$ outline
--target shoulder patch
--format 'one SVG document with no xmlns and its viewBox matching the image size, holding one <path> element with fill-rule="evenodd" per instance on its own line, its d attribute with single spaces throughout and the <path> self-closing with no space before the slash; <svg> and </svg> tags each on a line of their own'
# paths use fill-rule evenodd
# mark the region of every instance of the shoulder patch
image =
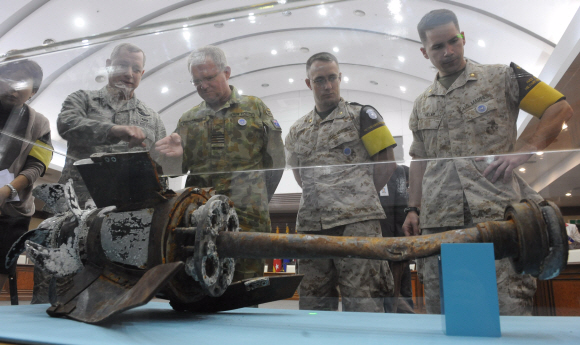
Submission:
<svg viewBox="0 0 580 345">
<path fill-rule="evenodd" d="M 272 124 L 273 124 L 275 128 L 281 129 L 281 127 L 279 123 L 276 119 L 274 119 L 272 120 Z"/>
</svg>

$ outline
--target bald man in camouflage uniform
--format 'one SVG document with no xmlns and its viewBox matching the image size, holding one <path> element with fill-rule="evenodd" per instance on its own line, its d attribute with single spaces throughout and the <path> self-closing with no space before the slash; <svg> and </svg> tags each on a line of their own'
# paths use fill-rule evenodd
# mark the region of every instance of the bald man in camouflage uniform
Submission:
<svg viewBox="0 0 580 345">
<path fill-rule="evenodd" d="M 241 95 L 236 88 L 227 84 L 232 70 L 227 65 L 225 54 L 218 47 L 206 46 L 192 52 L 188 60 L 188 67 L 193 77 L 192 81 L 204 101 L 183 114 L 174 133 L 158 143 L 158 151 L 173 156 L 180 156 L 181 152 L 172 152 L 173 149 L 181 150 L 180 141 L 183 145 L 183 172 L 189 172 L 185 186 L 206 187 L 214 187 L 217 194 L 227 195 L 234 203 L 242 231 L 263 232 L 271 232 L 268 204 L 280 180 L 284 166 L 284 149 L 281 137 L 281 128 L 266 105 L 258 97 Z M 263 276 L 264 260 L 237 259 L 234 281 Z"/>
<path fill-rule="evenodd" d="M 368 163 L 394 160 L 393 148 L 397 145 L 379 114 L 373 107 L 345 101 L 340 97 L 340 73 L 337 58 L 328 53 L 317 53 L 309 59 L 306 66 L 307 74 L 306 84 L 313 91 L 316 107 L 295 123 L 286 138 L 287 161 L 303 191 L 297 218 L 296 230 L 302 234 L 345 236 L 382 237 L 379 219 L 385 218 L 377 192 L 387 183 L 397 164 L 372 164 Z M 384 312 L 383 298 L 393 294 L 393 280 L 387 261 L 342 258 L 338 259 L 298 259 L 298 272 L 305 275 L 299 289 L 299 308 L 310 310 L 338 310 L 338 288 L 342 297 L 342 307 L 343 311 Z"/>
<path fill-rule="evenodd" d="M 563 123 L 571 117 L 572 110 L 561 94 L 516 65 L 480 65 L 463 58 L 464 33 L 460 32 L 456 16 L 449 10 L 435 10 L 426 15 L 417 26 L 424 46 L 421 50 L 425 58 L 430 59 L 439 72 L 433 84 L 416 99 L 409 124 L 414 136 L 409 154 L 415 159 L 439 159 L 411 163 L 409 200 L 404 230 L 409 235 L 428 234 L 468 227 L 480 222 L 503 219 L 505 207 L 524 198 L 541 202 L 541 197 L 526 184 L 524 180 L 512 171 L 528 160 L 532 153 L 543 150 L 559 134 Z M 517 275 L 509 263 L 509 259 L 496 260 L 496 267 L 500 313 L 504 315 L 531 315 L 533 298 L 536 288 L 535 279 L 528 275 Z M 421 270 L 425 287 L 427 313 L 440 313 L 438 262 L 436 256 L 424 259 L 424 266 Z M 516 122 L 520 108 L 539 118 L 540 122 L 533 136 L 527 139 L 519 149 L 515 150 L 517 131 Z M 460 158 L 488 155 L 488 158 Z M 495 156 L 515 152 L 521 154 Z"/>
</svg>

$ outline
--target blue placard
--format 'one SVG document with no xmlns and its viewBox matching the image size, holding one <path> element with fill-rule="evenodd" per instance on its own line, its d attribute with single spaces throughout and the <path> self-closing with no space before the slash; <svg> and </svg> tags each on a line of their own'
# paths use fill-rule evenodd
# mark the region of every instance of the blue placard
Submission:
<svg viewBox="0 0 580 345">
<path fill-rule="evenodd" d="M 441 245 L 441 259 L 439 263 L 440 273 L 441 309 L 443 316 L 443 329 L 446 335 L 461 336 L 500 337 L 501 333 L 499 317 L 499 308 L 493 244 L 486 243 L 451 244 L 447 243 Z"/>
</svg>

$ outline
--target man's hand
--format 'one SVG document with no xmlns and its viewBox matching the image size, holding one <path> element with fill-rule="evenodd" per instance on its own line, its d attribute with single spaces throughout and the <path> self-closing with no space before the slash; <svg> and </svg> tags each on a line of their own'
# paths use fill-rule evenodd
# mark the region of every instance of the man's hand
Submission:
<svg viewBox="0 0 580 345">
<path fill-rule="evenodd" d="M 146 145 L 143 141 L 147 138 L 141 128 L 136 126 L 130 126 L 116 125 L 111 128 L 109 132 L 109 136 L 117 138 L 121 140 L 129 143 L 129 148 L 138 146 L 145 147 Z"/>
<path fill-rule="evenodd" d="M 155 150 L 168 157 L 181 157 L 183 154 L 183 149 L 181 143 L 181 137 L 176 133 L 172 133 L 172 134 L 162 139 L 155 143 Z"/>
<path fill-rule="evenodd" d="M 495 172 L 490 180 L 493 184 L 499 179 L 502 174 L 504 175 L 503 181 L 507 183 L 511 180 L 513 172 L 517 167 L 528 161 L 532 154 L 520 154 L 518 155 L 510 155 L 495 157 L 495 160 L 487 166 L 483 173 L 483 175 L 487 177 L 495 168 Z M 485 158 L 482 157 L 474 159 L 477 161 L 487 160 Z"/>
<path fill-rule="evenodd" d="M 414 236 L 421 235 L 421 230 L 419 226 L 419 217 L 416 212 L 412 211 L 411 211 L 409 212 L 408 212 L 402 228 L 406 236 Z"/>
<path fill-rule="evenodd" d="M 11 193 L 11 189 L 8 187 L 6 186 L 4 186 L 0 188 L 0 206 L 3 206 L 6 201 L 9 197 Z"/>
</svg>

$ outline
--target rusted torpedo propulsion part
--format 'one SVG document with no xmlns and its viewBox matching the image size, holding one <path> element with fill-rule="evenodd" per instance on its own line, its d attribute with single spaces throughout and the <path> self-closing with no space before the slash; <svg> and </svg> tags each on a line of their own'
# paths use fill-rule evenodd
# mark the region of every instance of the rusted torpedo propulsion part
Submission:
<svg viewBox="0 0 580 345">
<path fill-rule="evenodd" d="M 398 261 L 430 256 L 440 253 L 441 243 L 494 243 L 495 259 L 510 258 L 517 273 L 530 274 L 541 279 L 552 279 L 566 266 L 568 250 L 567 238 L 562 218 L 557 207 L 548 201 L 538 204 L 525 200 L 521 203 L 512 205 L 506 209 L 504 221 L 494 221 L 479 223 L 476 227 L 430 235 L 402 238 L 369 238 L 302 235 L 290 235 L 222 232 L 216 239 L 216 246 L 219 257 L 251 258 L 273 258 L 280 257 L 303 258 L 331 258 L 346 257 Z"/>
<path fill-rule="evenodd" d="M 10 251 L 10 260 L 15 259 L 26 246 L 40 268 L 55 276 L 73 280 L 65 291 L 51 283 L 49 291 L 51 306 L 47 311 L 50 316 L 62 316 L 88 323 L 100 323 L 126 310 L 146 303 L 153 297 L 168 299 L 173 308 L 180 311 L 211 312 L 233 309 L 291 297 L 299 284 L 302 276 L 268 277 L 232 283 L 236 258 L 266 258 L 271 257 L 318 258 L 360 257 L 374 259 L 400 260 L 432 255 L 439 252 L 441 243 L 466 242 L 494 242 L 496 258 L 510 257 L 517 272 L 533 274 L 541 279 L 553 278 L 565 266 L 567 259 L 567 239 L 563 220 L 556 206 L 548 202 L 537 204 L 527 201 L 507 207 L 504 221 L 480 223 L 473 228 L 427 236 L 394 239 L 241 233 L 233 204 L 227 197 L 215 194 L 213 189 L 187 188 L 176 192 L 163 188 L 157 168 L 147 153 L 99 154 L 77 165 L 98 208 L 80 209 L 71 184 L 43 186 L 40 194 L 53 199 L 48 201 L 57 214 L 41 223 L 39 229 L 20 238 Z M 106 185 L 115 187 L 111 190 L 102 190 Z"/>
</svg>

